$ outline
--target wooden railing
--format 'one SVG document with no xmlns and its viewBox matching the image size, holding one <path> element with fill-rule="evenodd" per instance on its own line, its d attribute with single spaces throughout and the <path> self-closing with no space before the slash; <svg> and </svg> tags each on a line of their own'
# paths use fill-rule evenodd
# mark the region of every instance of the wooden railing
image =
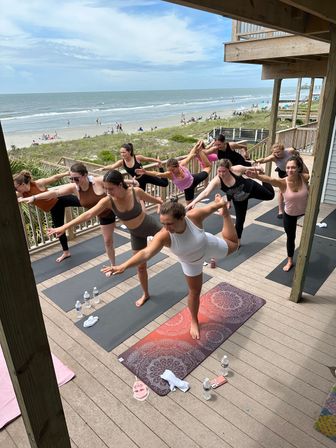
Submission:
<svg viewBox="0 0 336 448">
<path fill-rule="evenodd" d="M 232 33 L 231 40 L 232 42 L 241 41 L 251 40 L 262 39 L 276 38 L 286 36 L 291 34 L 285 32 L 279 31 L 273 29 L 267 28 L 254 24 L 233 20 L 232 23 Z"/>
<path fill-rule="evenodd" d="M 282 144 L 286 147 L 293 147 L 297 149 L 302 153 L 309 154 L 313 154 L 314 146 L 317 134 L 318 126 L 318 122 L 316 121 L 309 124 L 296 127 L 276 132 L 276 142 Z"/>
<path fill-rule="evenodd" d="M 225 134 L 226 140 L 230 141 L 234 141 L 245 140 L 248 142 L 255 142 L 255 143 L 264 139 L 268 136 L 269 132 L 268 130 L 263 128 L 259 129 L 235 128 L 218 127 L 211 130 L 208 134 L 208 140 L 217 138 L 221 134 Z"/>
</svg>

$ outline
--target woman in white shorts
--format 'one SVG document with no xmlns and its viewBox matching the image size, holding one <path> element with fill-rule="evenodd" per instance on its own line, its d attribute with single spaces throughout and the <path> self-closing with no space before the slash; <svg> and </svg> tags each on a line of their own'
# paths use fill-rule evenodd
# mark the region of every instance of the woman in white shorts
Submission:
<svg viewBox="0 0 336 448">
<path fill-rule="evenodd" d="M 188 286 L 188 305 L 191 315 L 191 322 L 190 333 L 193 339 L 200 339 L 198 316 L 199 304 L 203 280 L 202 275 L 204 261 L 212 257 L 224 257 L 235 251 L 239 245 L 236 231 L 228 210 L 226 200 L 221 195 L 216 195 L 215 201 L 207 206 L 192 209 L 186 213 L 185 208 L 182 204 L 175 202 L 166 202 L 161 206 L 160 219 L 163 227 L 154 237 L 150 245 L 138 252 L 126 262 L 118 266 L 111 266 L 102 270 L 106 273 L 120 274 L 130 267 L 136 266 L 150 259 L 164 247 L 168 247 L 179 258 Z M 205 218 L 220 209 L 223 217 L 222 239 L 204 231 L 202 226 Z"/>
</svg>

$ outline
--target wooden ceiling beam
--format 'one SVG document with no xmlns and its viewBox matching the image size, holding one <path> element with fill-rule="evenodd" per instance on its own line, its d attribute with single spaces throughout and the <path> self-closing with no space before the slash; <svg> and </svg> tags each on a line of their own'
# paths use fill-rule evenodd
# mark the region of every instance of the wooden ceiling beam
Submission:
<svg viewBox="0 0 336 448">
<path fill-rule="evenodd" d="M 317 2 L 316 0 L 281 0 L 282 2 L 294 7 L 325 20 L 336 23 L 336 3 L 332 1 L 321 1 Z"/>
<path fill-rule="evenodd" d="M 275 64 L 269 64 L 267 63 L 262 65 L 262 71 L 261 80 L 277 79 L 298 78 L 316 78 L 325 77 L 327 68 L 328 59 L 320 61 L 298 61 L 289 63 Z"/>
<path fill-rule="evenodd" d="M 224 62 L 237 62 L 246 63 L 259 60 L 261 62 L 266 59 L 283 58 L 295 58 L 306 55 L 309 56 L 314 55 L 319 56 L 324 54 L 328 55 L 330 46 L 328 43 L 316 41 L 305 37 L 289 35 L 291 36 L 283 36 L 280 38 L 272 38 L 260 40 L 255 40 L 240 42 L 230 42 L 224 44 Z"/>
<path fill-rule="evenodd" d="M 247 2 L 246 0 L 237 0 L 233 1 L 225 0 L 165 0 L 167 1 L 189 7 L 206 11 L 239 20 L 295 34 L 310 35 L 315 39 L 325 39 L 330 40 L 329 27 L 329 21 L 277 0 L 255 0 Z"/>
</svg>

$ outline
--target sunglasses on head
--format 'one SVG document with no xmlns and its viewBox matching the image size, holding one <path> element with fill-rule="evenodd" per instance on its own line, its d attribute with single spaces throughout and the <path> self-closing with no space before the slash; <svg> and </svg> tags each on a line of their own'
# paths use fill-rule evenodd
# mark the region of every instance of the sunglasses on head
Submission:
<svg viewBox="0 0 336 448">
<path fill-rule="evenodd" d="M 70 180 L 76 182 L 78 182 L 80 179 L 80 177 L 69 177 Z"/>
</svg>

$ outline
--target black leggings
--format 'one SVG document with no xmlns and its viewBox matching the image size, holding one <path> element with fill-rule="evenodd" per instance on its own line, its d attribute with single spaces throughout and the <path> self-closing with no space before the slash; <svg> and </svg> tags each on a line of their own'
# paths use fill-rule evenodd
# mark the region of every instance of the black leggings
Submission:
<svg viewBox="0 0 336 448">
<path fill-rule="evenodd" d="M 139 182 L 139 187 L 145 191 L 147 183 L 162 187 L 167 187 L 168 185 L 168 179 L 156 177 L 157 176 L 152 176 L 144 174 L 136 180 Z M 159 172 L 164 172 L 163 168 L 159 168 Z"/>
<path fill-rule="evenodd" d="M 248 200 L 251 198 L 268 201 L 273 199 L 275 195 L 274 189 L 273 189 L 272 185 L 268 183 L 264 183 L 260 184 L 254 181 L 253 180 L 253 185 L 248 198 L 243 201 L 232 201 L 234 205 L 236 214 L 236 219 L 235 226 L 239 240 L 242 234 L 248 206 Z"/>
<path fill-rule="evenodd" d="M 64 217 L 65 207 L 81 207 L 80 203 L 78 199 L 75 195 L 65 195 L 67 196 L 62 196 L 58 198 L 57 202 L 54 206 L 50 211 L 54 228 L 55 227 L 61 227 L 64 223 Z M 68 251 L 68 244 L 66 234 L 62 234 L 59 238 L 60 243 L 64 251 Z"/>
<path fill-rule="evenodd" d="M 287 249 L 287 256 L 292 258 L 294 254 L 295 246 L 296 231 L 297 225 L 297 219 L 304 215 L 295 216 L 291 216 L 284 212 L 283 215 L 283 219 L 284 229 L 286 233 L 287 237 L 287 241 L 286 245 Z"/>
<path fill-rule="evenodd" d="M 206 171 L 202 171 L 196 174 L 192 174 L 194 180 L 191 186 L 184 190 L 185 198 L 186 201 L 192 201 L 194 198 L 195 188 L 203 181 L 207 178 L 209 174 Z"/>
</svg>

